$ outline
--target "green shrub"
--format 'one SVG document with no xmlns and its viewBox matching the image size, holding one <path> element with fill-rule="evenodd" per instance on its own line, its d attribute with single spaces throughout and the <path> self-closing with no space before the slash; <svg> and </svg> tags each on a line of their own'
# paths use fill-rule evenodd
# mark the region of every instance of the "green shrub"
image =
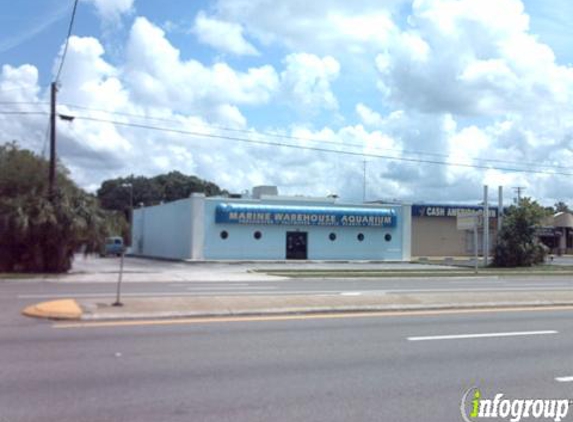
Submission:
<svg viewBox="0 0 573 422">
<path fill-rule="evenodd" d="M 499 267 L 513 267 L 530 266 L 543 263 L 547 254 L 547 248 L 538 241 L 536 234 L 536 229 L 547 212 L 534 201 L 524 197 L 519 206 L 513 206 L 508 209 L 503 221 L 503 226 L 499 233 L 495 249 L 493 265 Z"/>
</svg>

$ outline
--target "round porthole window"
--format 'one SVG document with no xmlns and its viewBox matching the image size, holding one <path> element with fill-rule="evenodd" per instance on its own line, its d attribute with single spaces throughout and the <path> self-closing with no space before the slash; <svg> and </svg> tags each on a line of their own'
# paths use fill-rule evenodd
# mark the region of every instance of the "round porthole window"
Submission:
<svg viewBox="0 0 573 422">
<path fill-rule="evenodd" d="M 392 236 L 390 234 L 386 234 L 384 238 L 386 240 L 384 241 L 390 242 L 392 240 Z"/>
<path fill-rule="evenodd" d="M 361 242 L 364 240 L 364 235 L 363 233 L 359 233 L 357 236 L 357 240 Z"/>
<path fill-rule="evenodd" d="M 228 232 L 224 230 L 220 232 L 220 235 L 221 239 L 227 239 L 228 237 Z"/>
<path fill-rule="evenodd" d="M 258 240 L 261 239 L 262 235 L 263 234 L 259 231 L 255 231 L 254 234 L 254 238 Z"/>
<path fill-rule="evenodd" d="M 329 238 L 331 241 L 335 241 L 336 239 L 336 235 L 335 233 L 331 233 L 329 234 Z"/>
</svg>

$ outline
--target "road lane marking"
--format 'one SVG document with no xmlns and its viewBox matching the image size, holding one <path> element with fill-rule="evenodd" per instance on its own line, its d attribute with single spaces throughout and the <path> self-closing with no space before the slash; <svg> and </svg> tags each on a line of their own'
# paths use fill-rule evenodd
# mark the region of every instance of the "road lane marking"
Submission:
<svg viewBox="0 0 573 422">
<path fill-rule="evenodd" d="M 170 283 L 168 287 L 178 287 L 201 286 L 215 286 L 228 285 L 228 287 L 244 286 L 248 286 L 252 285 L 248 283 L 236 282 L 208 282 L 186 281 L 182 281 L 175 283 Z"/>
<path fill-rule="evenodd" d="M 278 286 L 222 286 L 212 286 L 208 287 L 187 287 L 186 290 L 191 291 L 207 291 L 214 290 L 212 291 L 219 290 L 254 290 L 252 289 L 267 290 L 278 289 Z"/>
<path fill-rule="evenodd" d="M 116 321 L 92 321 L 65 323 L 58 322 L 53 324 L 51 328 L 60 329 L 140 326 L 185 325 L 198 325 L 208 323 L 263 322 L 298 320 L 365 318 L 391 317 L 442 316 L 464 314 L 532 312 L 561 311 L 573 311 L 573 306 L 554 306 L 550 307 L 495 308 L 491 309 L 464 309 L 417 311 L 383 311 L 348 313 L 321 313 L 302 315 L 283 315 L 249 316 L 191 317 L 170 319 L 166 318 Z"/>
<path fill-rule="evenodd" d="M 558 382 L 573 382 L 573 376 L 568 376 L 564 377 L 557 377 L 554 379 Z"/>
<path fill-rule="evenodd" d="M 421 293 L 444 292 L 497 292 L 520 291 L 559 291 L 564 289 L 561 287 L 556 287 L 549 286 L 549 288 L 545 287 L 511 287 L 507 287 L 485 288 L 450 288 L 428 289 L 389 289 L 384 291 L 391 294 L 396 293 Z"/>
<path fill-rule="evenodd" d="M 359 296 L 363 294 L 362 292 L 341 292 L 340 295 L 343 296 Z"/>
<path fill-rule="evenodd" d="M 256 291 L 259 290 L 271 290 L 279 288 L 275 286 L 259 286 L 254 290 L 247 290 L 252 288 L 236 288 L 232 287 L 224 288 L 207 288 L 200 290 L 199 288 L 185 292 L 178 291 L 168 292 L 149 292 L 123 293 L 122 296 L 129 297 L 151 297 L 196 296 L 202 292 L 207 293 L 211 290 L 214 296 L 221 293 L 229 294 L 246 295 L 252 294 L 255 295 L 296 295 L 300 294 L 305 295 L 328 294 L 339 295 L 345 291 L 339 290 L 320 290 L 266 291 Z M 498 292 L 521 291 L 525 292 L 530 291 L 560 291 L 564 289 L 556 287 L 550 288 L 507 288 L 491 289 L 485 288 L 419 289 L 412 289 L 362 290 L 363 295 L 405 294 L 410 293 L 454 292 Z M 16 297 L 19 299 L 33 299 L 56 298 L 68 297 L 79 298 L 107 298 L 116 294 L 112 292 L 108 293 L 73 293 L 69 292 L 61 293 L 56 292 L 52 294 L 21 294 Z"/>
<path fill-rule="evenodd" d="M 487 333 L 473 334 L 444 335 L 432 336 L 410 337 L 407 338 L 408 341 L 421 341 L 444 340 L 469 339 L 484 338 L 512 337 L 519 336 L 547 335 L 558 334 L 558 331 L 552 330 L 547 330 L 545 331 L 512 332 Z"/>
</svg>

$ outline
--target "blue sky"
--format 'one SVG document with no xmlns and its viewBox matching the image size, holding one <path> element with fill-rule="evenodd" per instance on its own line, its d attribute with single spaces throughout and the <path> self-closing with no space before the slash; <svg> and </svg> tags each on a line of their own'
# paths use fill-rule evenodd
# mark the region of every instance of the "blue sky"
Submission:
<svg viewBox="0 0 573 422">
<path fill-rule="evenodd" d="M 277 184 L 282 193 L 316 195 L 336 193 L 348 200 L 361 200 L 363 160 L 367 160 L 367 199 L 400 199 L 416 201 L 476 201 L 484 184 L 527 187 L 526 192 L 545 203 L 573 198 L 571 177 L 564 174 L 571 158 L 573 81 L 573 31 L 566 18 L 573 15 L 573 3 L 565 0 L 392 0 L 322 1 L 220 0 L 214 1 L 80 0 L 59 94 L 60 111 L 78 116 L 72 124 L 59 123 L 59 156 L 81 186 L 94 191 L 104 179 L 135 173 L 149 175 L 176 170 L 212 180 L 227 189 L 241 191 L 258 184 Z M 64 42 L 73 1 L 55 0 L 0 1 L 0 98 L 8 110 L 45 110 L 49 85 Z M 46 116 L 26 115 L 17 118 L 0 114 L 0 127 L 7 140 L 17 139 L 25 146 L 41 152 L 45 149 Z M 249 144 L 244 139 L 350 152 L 344 154 Z M 147 131 L 102 120 L 153 125 L 194 134 L 184 134 L 152 129 Z"/>
</svg>

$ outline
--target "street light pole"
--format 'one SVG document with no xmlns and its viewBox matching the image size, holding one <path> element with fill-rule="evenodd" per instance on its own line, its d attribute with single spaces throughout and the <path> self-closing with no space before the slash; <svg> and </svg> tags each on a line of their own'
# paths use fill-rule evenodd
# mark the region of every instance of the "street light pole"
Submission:
<svg viewBox="0 0 573 422">
<path fill-rule="evenodd" d="M 118 276 L 118 280 L 116 294 L 116 299 L 112 306 L 120 307 L 124 305 L 121 301 L 121 288 L 123 272 L 124 260 L 124 250 L 122 250 L 120 260 L 120 268 Z"/>
<path fill-rule="evenodd" d="M 124 305 L 121 301 L 121 289 L 123 274 L 124 266 L 125 244 L 121 253 L 120 264 L 116 293 L 116 299 L 112 306 L 120 307 Z M 131 246 L 132 217 L 133 211 L 133 183 L 125 183 L 120 186 L 130 188 L 130 203 L 129 226 L 129 237 L 130 241 L 129 244 Z"/>
</svg>

